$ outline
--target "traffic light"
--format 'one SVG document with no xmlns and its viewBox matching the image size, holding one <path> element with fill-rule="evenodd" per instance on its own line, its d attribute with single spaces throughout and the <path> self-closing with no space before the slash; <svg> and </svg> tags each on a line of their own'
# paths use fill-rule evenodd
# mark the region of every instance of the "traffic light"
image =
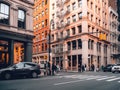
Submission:
<svg viewBox="0 0 120 90">
<path fill-rule="evenodd" d="M 100 33 L 99 38 L 101 40 L 106 40 L 106 34 L 104 33 Z"/>
</svg>

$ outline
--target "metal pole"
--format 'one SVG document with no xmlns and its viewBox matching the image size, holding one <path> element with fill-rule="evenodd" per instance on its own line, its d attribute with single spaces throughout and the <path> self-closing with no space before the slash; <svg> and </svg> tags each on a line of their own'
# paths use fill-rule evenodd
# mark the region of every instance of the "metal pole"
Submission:
<svg viewBox="0 0 120 90">
<path fill-rule="evenodd" d="M 48 34 L 49 40 L 48 39 L 49 48 L 48 53 L 49 55 L 48 56 L 50 62 L 50 51 L 51 53 L 50 42 L 51 42 L 50 39 L 50 30 L 49 32 L 49 36 Z"/>
</svg>

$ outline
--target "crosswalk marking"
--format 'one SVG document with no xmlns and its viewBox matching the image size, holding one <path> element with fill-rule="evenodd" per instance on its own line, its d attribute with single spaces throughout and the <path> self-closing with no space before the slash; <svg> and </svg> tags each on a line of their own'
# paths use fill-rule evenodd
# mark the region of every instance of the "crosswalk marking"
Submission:
<svg viewBox="0 0 120 90">
<path fill-rule="evenodd" d="M 119 78 L 115 78 L 108 80 L 105 81 L 112 81 L 120 79 L 120 76 Z"/>
<path fill-rule="evenodd" d="M 100 81 L 104 80 L 108 82 L 118 80 L 120 79 L 120 77 L 114 76 L 109 76 L 95 75 L 69 75 L 67 76 L 61 76 L 64 78 L 79 79 L 80 80 L 93 80 Z M 120 81 L 117 82 L 120 83 Z"/>
<path fill-rule="evenodd" d="M 106 75 L 106 77 L 98 79 L 96 80 L 99 81 L 107 79 L 114 78 L 117 76 L 115 76 L 107 77 Z"/>
<path fill-rule="evenodd" d="M 103 77 L 105 76 L 96 76 L 92 77 L 87 79 L 87 80 L 98 79 Z"/>
<path fill-rule="evenodd" d="M 117 82 L 120 83 L 120 81 Z"/>
</svg>

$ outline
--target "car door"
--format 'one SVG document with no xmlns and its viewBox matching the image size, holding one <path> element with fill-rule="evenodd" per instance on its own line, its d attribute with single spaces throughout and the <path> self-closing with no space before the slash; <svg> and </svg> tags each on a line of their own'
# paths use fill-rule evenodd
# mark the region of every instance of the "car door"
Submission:
<svg viewBox="0 0 120 90">
<path fill-rule="evenodd" d="M 31 64 L 25 63 L 24 70 L 26 75 L 29 75 L 31 72 L 32 68 Z"/>
<path fill-rule="evenodd" d="M 24 68 L 23 70 L 24 66 L 24 63 L 20 63 L 22 62 L 19 63 L 15 65 L 14 74 L 16 76 L 20 76 L 24 74 Z"/>
</svg>

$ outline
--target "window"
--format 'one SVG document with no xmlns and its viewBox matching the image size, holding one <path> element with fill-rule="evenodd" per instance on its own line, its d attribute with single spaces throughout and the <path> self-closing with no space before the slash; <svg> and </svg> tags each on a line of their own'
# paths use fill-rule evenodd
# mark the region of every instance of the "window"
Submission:
<svg viewBox="0 0 120 90">
<path fill-rule="evenodd" d="M 42 11 L 42 16 L 44 16 L 44 11 Z"/>
<path fill-rule="evenodd" d="M 78 7 L 82 7 L 82 0 L 78 0 Z"/>
<path fill-rule="evenodd" d="M 7 4 L 1 3 L 0 4 L 0 23 L 7 24 L 9 24 L 9 6 Z"/>
<path fill-rule="evenodd" d="M 74 55 L 72 57 L 72 66 L 76 66 L 77 62 L 77 59 L 76 61 L 77 57 L 78 56 Z"/>
<path fill-rule="evenodd" d="M 90 49 L 90 45 L 91 41 L 89 38 L 88 43 L 88 49 Z"/>
<path fill-rule="evenodd" d="M 44 5 L 44 1 L 42 1 L 42 8 Z"/>
<path fill-rule="evenodd" d="M 45 9 L 45 14 L 48 14 L 48 9 Z"/>
<path fill-rule="evenodd" d="M 94 41 L 92 39 L 91 44 L 91 49 L 93 50 L 94 45 Z"/>
<path fill-rule="evenodd" d="M 46 18 L 45 22 L 45 26 L 49 25 L 48 24 L 48 20 Z"/>
<path fill-rule="evenodd" d="M 93 7 L 93 3 L 91 1 L 91 10 Z"/>
<path fill-rule="evenodd" d="M 67 35 L 70 36 L 70 30 L 68 28 L 67 33 Z"/>
<path fill-rule="evenodd" d="M 67 18 L 67 23 L 70 24 L 70 17 Z"/>
<path fill-rule="evenodd" d="M 55 4 L 53 2 L 52 6 L 52 10 L 56 9 L 55 8 Z"/>
<path fill-rule="evenodd" d="M 82 12 L 78 13 L 79 20 L 80 19 L 82 19 Z"/>
<path fill-rule="evenodd" d="M 74 15 L 72 16 L 73 22 L 76 22 L 76 15 Z"/>
<path fill-rule="evenodd" d="M 48 1 L 49 0 L 45 0 L 45 5 L 47 5 Z"/>
<path fill-rule="evenodd" d="M 78 26 L 78 32 L 81 33 L 82 31 L 82 26 L 80 26 L 82 25 Z"/>
<path fill-rule="evenodd" d="M 76 5 L 75 1 L 72 5 L 73 10 L 75 10 L 76 9 Z"/>
<path fill-rule="evenodd" d="M 44 21 L 42 21 L 42 27 L 44 27 Z"/>
<path fill-rule="evenodd" d="M 82 49 L 82 43 L 81 39 L 78 39 L 78 49 Z"/>
<path fill-rule="evenodd" d="M 18 67 L 16 68 L 20 68 L 19 69 L 24 67 L 24 64 L 20 62 L 14 66 Z"/>
<path fill-rule="evenodd" d="M 71 42 L 67 42 L 67 49 L 70 50 L 71 50 Z"/>
<path fill-rule="evenodd" d="M 42 51 L 44 51 L 44 44 L 42 42 Z"/>
<path fill-rule="evenodd" d="M 67 8 L 68 11 L 70 11 L 70 5 L 68 5 Z"/>
<path fill-rule="evenodd" d="M 21 28 L 25 28 L 25 11 L 20 9 L 18 11 L 18 27 Z"/>
<path fill-rule="evenodd" d="M 75 28 L 76 27 L 72 28 L 72 34 L 75 35 L 76 31 L 75 33 Z"/>
<path fill-rule="evenodd" d="M 63 32 L 60 33 L 61 38 L 63 38 Z"/>
<path fill-rule="evenodd" d="M 76 41 L 74 41 L 76 40 L 72 41 L 72 50 L 76 50 Z"/>
</svg>

